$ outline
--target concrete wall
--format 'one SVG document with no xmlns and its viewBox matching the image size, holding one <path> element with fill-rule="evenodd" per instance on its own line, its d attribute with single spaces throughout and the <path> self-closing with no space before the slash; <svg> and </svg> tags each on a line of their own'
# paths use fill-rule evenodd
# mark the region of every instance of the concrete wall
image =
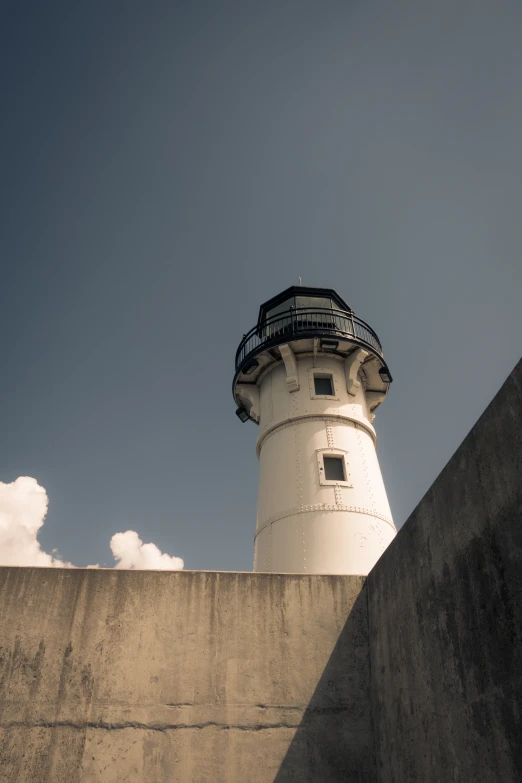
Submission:
<svg viewBox="0 0 522 783">
<path fill-rule="evenodd" d="M 522 368 L 520 363 L 367 578 L 370 611 L 372 691 L 379 779 L 381 783 L 469 781 L 515 783 L 522 778 Z"/>
<path fill-rule="evenodd" d="M 0 568 L 0 782 L 5 783 L 167 782 L 208 783 L 322 782 L 369 783 L 518 783 L 522 776 L 522 366 L 521 362 L 365 581 L 363 577 L 199 572 L 157 572 Z"/>
<path fill-rule="evenodd" d="M 365 579 L 353 575 L 345 577 L 207 572 L 155 572 L 13 568 L 0 568 L 0 779 L 2 783 L 28 781 L 35 783 L 113 782 L 212 781 L 372 781 L 374 760 L 370 708 L 367 603 L 358 599 Z M 340 637 L 342 641 L 329 667 L 329 661 Z"/>
</svg>

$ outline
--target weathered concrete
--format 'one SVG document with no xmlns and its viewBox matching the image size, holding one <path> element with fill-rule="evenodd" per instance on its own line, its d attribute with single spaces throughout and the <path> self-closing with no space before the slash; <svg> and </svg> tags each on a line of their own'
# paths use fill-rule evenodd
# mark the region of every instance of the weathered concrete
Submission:
<svg viewBox="0 0 522 783">
<path fill-rule="evenodd" d="M 0 781 L 4 783 L 139 783 L 242 783 L 346 781 L 356 783 L 518 783 L 522 777 L 522 361 L 364 582 L 364 577 L 200 572 L 154 572 L 0 568 Z"/>
<path fill-rule="evenodd" d="M 378 771 L 380 783 L 420 783 L 459 781 L 518 783 L 522 777 L 522 361 L 517 367 L 370 574 L 366 586 L 369 598 L 372 681 Z"/>
<path fill-rule="evenodd" d="M 201 781 L 274 781 L 354 781 L 373 781 L 373 738 L 370 713 L 367 602 L 357 600 L 365 580 L 361 577 L 199 572 L 159 572 L 2 568 L 0 572 L 0 781 L 40 783 Z M 335 653 L 333 668 L 327 664 L 342 631 L 342 643 Z"/>
</svg>

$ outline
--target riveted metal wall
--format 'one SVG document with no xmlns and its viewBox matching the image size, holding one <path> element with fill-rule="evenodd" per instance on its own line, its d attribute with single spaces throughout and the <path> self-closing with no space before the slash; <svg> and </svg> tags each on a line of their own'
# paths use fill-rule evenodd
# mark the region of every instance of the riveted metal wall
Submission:
<svg viewBox="0 0 522 783">
<path fill-rule="evenodd" d="M 261 417 L 257 448 L 260 464 L 254 571 L 310 573 L 367 574 L 396 534 L 375 448 L 375 436 L 362 382 L 354 397 L 347 392 L 343 360 L 331 354 L 321 353 L 315 357 L 308 355 L 296 356 L 298 389 L 290 392 L 283 362 L 274 365 L 260 381 Z M 345 482 L 326 482 L 320 478 L 322 452 L 330 452 L 343 458 L 347 475 Z M 335 392 L 332 396 L 315 396 L 313 390 L 314 366 L 332 374 Z"/>
</svg>

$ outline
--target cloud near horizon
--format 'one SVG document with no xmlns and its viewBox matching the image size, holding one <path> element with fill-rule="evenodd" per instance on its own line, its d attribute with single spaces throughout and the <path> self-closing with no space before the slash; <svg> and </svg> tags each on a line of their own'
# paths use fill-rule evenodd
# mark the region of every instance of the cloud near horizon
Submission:
<svg viewBox="0 0 522 783">
<path fill-rule="evenodd" d="M 76 568 L 72 563 L 61 560 L 56 549 L 50 554 L 42 550 L 38 538 L 38 532 L 43 526 L 49 503 L 46 491 L 33 477 L 22 476 L 10 483 L 0 482 L 0 566 L 27 566 Z M 144 543 L 134 530 L 114 534 L 110 541 L 110 547 L 116 562 L 115 569 L 161 570 L 182 570 L 184 566 L 184 559 L 162 553 L 154 543 Z M 90 565 L 89 568 L 97 568 L 99 565 Z"/>
</svg>

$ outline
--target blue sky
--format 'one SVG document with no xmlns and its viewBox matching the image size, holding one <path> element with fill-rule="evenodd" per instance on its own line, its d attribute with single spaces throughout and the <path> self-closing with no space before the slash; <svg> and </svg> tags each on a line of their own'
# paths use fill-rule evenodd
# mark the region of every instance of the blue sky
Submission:
<svg viewBox="0 0 522 783">
<path fill-rule="evenodd" d="M 400 527 L 511 371 L 521 354 L 522 127 L 520 5 L 506 0 L 377 3 L 373 2 L 147 2 L 104 3 L 4 2 L 1 11 L 2 135 L 1 322 L 3 364 L 0 481 L 33 476 L 49 495 L 49 511 L 40 535 L 41 546 L 78 565 L 114 563 L 108 543 L 113 534 L 130 529 L 194 569 L 251 570 L 257 483 L 254 425 L 237 421 L 231 394 L 234 354 L 242 335 L 255 323 L 259 304 L 302 277 L 304 284 L 333 287 L 378 333 L 395 380 L 390 394 L 376 417 L 379 456 L 396 524 Z"/>
</svg>

